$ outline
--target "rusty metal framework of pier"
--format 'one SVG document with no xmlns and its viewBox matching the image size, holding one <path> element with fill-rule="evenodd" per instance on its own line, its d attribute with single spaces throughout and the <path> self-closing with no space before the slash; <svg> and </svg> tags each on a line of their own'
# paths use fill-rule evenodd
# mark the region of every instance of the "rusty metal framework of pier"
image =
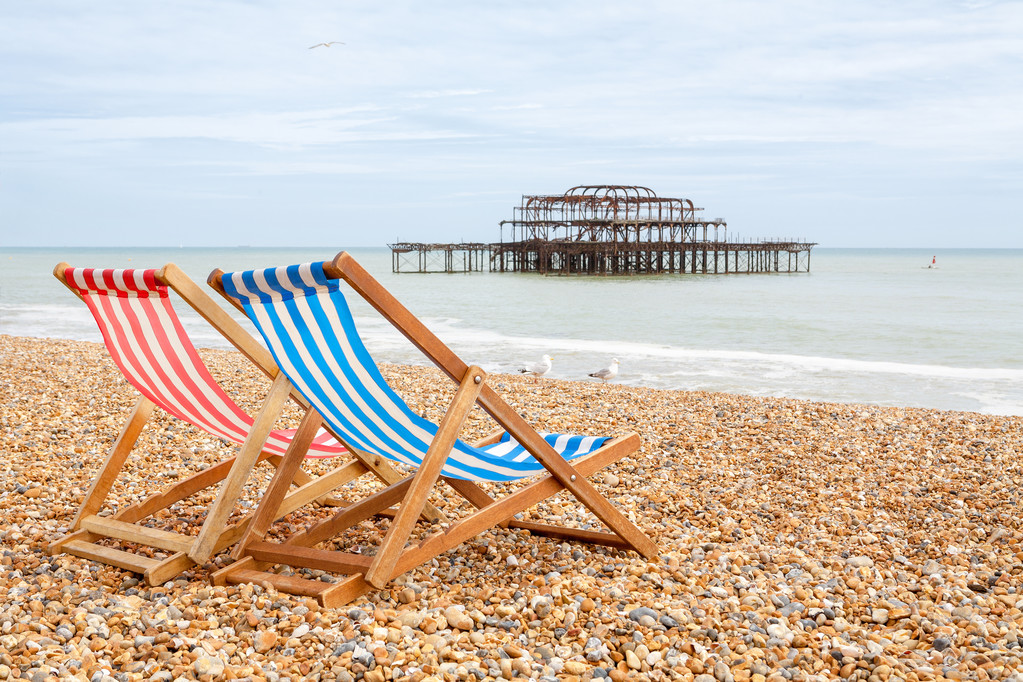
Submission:
<svg viewBox="0 0 1023 682">
<path fill-rule="evenodd" d="M 398 242 L 389 246 L 392 253 L 392 272 L 448 273 L 482 271 L 491 260 L 492 244 L 466 242 L 454 244 Z"/>
<path fill-rule="evenodd" d="M 524 195 L 520 206 L 513 209 L 513 219 L 500 222 L 501 240 L 495 243 L 426 244 L 405 242 L 391 245 L 393 272 L 463 272 L 482 271 L 487 261 L 491 272 L 530 272 L 544 274 L 736 274 L 809 272 L 811 251 L 817 243 L 790 239 L 750 241 L 729 241 L 724 218 L 704 219 L 691 200 L 659 197 L 647 187 L 612 185 L 574 187 L 562 195 Z"/>
</svg>

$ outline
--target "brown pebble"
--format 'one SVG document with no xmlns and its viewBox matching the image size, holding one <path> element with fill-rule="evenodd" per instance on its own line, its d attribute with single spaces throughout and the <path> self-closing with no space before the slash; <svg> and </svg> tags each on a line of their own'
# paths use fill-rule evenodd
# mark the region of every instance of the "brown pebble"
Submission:
<svg viewBox="0 0 1023 682">
<path fill-rule="evenodd" d="M 274 647 L 279 639 L 276 631 L 270 630 L 263 630 L 256 633 L 254 639 L 254 648 L 259 653 L 265 653 Z"/>
</svg>

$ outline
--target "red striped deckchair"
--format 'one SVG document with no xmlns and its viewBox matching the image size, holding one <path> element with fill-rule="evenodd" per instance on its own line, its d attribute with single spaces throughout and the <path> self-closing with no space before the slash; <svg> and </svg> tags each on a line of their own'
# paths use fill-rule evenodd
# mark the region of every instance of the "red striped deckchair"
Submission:
<svg viewBox="0 0 1023 682">
<path fill-rule="evenodd" d="M 54 270 L 55 276 L 85 302 L 97 322 L 110 355 L 126 379 L 142 394 L 133 412 L 93 482 L 71 524 L 71 532 L 50 545 L 50 553 L 65 552 L 142 573 L 149 584 L 159 584 L 235 542 L 242 535 L 247 517 L 229 525 L 227 521 L 256 462 L 266 459 L 278 466 L 291 447 L 307 457 L 333 457 L 346 452 L 346 447 L 320 427 L 320 420 L 277 368 L 270 354 L 173 263 L 159 270 L 126 270 L 75 268 L 61 262 Z M 142 501 L 105 517 L 98 514 L 155 406 L 215 436 L 241 446 L 236 456 L 218 463 Z M 189 338 L 171 304 L 169 290 L 175 291 L 274 381 L 259 414 L 255 419 L 238 407 L 213 378 Z M 328 492 L 369 470 L 388 483 L 400 478 L 388 465 L 358 460 L 315 479 L 299 469 L 298 487 L 277 510 L 275 519 L 314 500 L 327 501 Z M 149 517 L 188 497 L 222 481 L 222 486 L 197 536 L 174 533 L 141 524 Z M 272 430 L 273 423 L 290 396 L 307 410 L 300 429 Z M 150 547 L 170 554 L 161 559 L 96 543 L 106 537 Z"/>
</svg>

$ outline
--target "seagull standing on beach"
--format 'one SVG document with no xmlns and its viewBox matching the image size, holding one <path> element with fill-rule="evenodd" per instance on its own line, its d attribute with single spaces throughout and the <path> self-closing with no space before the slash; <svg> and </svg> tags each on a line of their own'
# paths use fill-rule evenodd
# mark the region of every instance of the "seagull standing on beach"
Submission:
<svg viewBox="0 0 1023 682">
<path fill-rule="evenodd" d="M 338 41 L 332 41 L 328 42 L 324 42 L 309 47 L 308 49 L 314 49 L 321 46 L 325 47 L 329 47 L 335 44 L 340 44 L 344 45 L 345 43 Z"/>
<path fill-rule="evenodd" d="M 540 362 L 528 365 L 520 369 L 520 373 L 527 373 L 533 375 L 534 377 L 543 376 L 551 370 L 552 366 L 552 356 L 544 354 Z"/>
<path fill-rule="evenodd" d="M 619 367 L 619 360 L 614 357 L 608 367 L 599 370 L 593 373 L 588 376 L 601 379 L 602 383 L 612 379 L 617 375 Z"/>
</svg>

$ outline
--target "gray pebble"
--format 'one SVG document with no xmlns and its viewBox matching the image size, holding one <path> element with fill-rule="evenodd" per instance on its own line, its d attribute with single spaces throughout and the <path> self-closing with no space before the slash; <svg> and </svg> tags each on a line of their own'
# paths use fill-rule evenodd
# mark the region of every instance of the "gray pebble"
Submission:
<svg viewBox="0 0 1023 682">
<path fill-rule="evenodd" d="M 639 607 L 632 610 L 628 613 L 628 617 L 635 622 L 639 622 L 642 617 L 647 616 L 655 620 L 660 616 L 656 611 L 647 607 Z"/>
</svg>

